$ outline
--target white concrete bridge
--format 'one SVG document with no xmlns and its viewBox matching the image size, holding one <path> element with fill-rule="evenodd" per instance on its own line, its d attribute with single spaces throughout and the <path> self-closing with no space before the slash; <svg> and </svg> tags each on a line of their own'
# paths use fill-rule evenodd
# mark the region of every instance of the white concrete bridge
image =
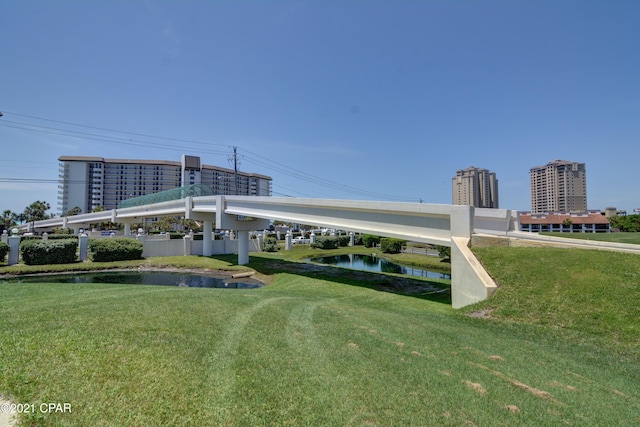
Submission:
<svg viewBox="0 0 640 427">
<path fill-rule="evenodd" d="M 455 309 L 487 298 L 495 291 L 496 285 L 482 267 L 468 247 L 472 233 L 506 234 L 514 229 L 514 219 L 510 210 L 478 209 L 468 206 L 324 199 L 241 196 L 201 196 L 113 210 L 38 221 L 33 224 L 35 231 L 60 227 L 79 229 L 87 229 L 93 224 L 104 222 L 123 223 L 125 228 L 125 235 L 131 235 L 130 225 L 148 218 L 167 216 L 183 216 L 203 223 L 203 255 L 212 256 L 212 234 L 214 222 L 216 229 L 236 230 L 238 242 L 238 265 L 249 263 L 249 231 L 268 229 L 269 220 L 278 220 L 376 235 L 451 247 L 452 289 L 452 304 Z M 23 229 L 32 224 L 24 224 Z"/>
</svg>

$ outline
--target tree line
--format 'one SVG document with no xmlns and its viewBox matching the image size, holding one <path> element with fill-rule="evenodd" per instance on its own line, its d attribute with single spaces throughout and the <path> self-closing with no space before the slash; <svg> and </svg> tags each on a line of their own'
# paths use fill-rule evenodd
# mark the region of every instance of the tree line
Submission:
<svg viewBox="0 0 640 427">
<path fill-rule="evenodd" d="M 616 229 L 623 232 L 640 232 L 640 214 L 632 214 L 634 215 L 620 216 L 614 216 L 609 218 L 611 227 L 612 229 Z"/>
<path fill-rule="evenodd" d="M 48 219 L 55 217 L 55 214 L 48 214 L 47 212 L 50 208 L 50 204 L 44 201 L 35 201 L 25 208 L 22 213 L 16 213 L 10 210 L 4 210 L 2 214 L 0 225 L 0 233 L 3 230 L 9 230 L 16 225 Z"/>
</svg>

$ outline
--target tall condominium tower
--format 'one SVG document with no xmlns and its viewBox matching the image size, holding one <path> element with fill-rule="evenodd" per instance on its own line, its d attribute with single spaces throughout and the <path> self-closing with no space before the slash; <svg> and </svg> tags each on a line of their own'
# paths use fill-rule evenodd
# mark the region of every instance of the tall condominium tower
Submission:
<svg viewBox="0 0 640 427">
<path fill-rule="evenodd" d="M 469 205 L 482 208 L 499 208 L 498 181 L 495 173 L 483 168 L 477 168 L 472 166 L 456 172 L 456 176 L 452 178 L 452 203 L 456 205 Z"/>
<path fill-rule="evenodd" d="M 531 205 L 531 213 L 559 212 L 587 212 L 586 175 L 586 164 L 562 160 L 554 160 L 543 166 L 538 166 L 530 169 Z"/>
<path fill-rule="evenodd" d="M 108 159 L 98 157 L 60 156 L 58 208 L 60 213 L 64 214 L 75 207 L 79 207 L 82 213 L 88 213 L 100 205 L 107 210 L 117 208 L 119 202 L 131 198 L 159 192 L 193 184 L 206 184 L 213 189 L 214 194 L 267 196 L 271 195 L 271 177 L 257 174 L 242 172 L 237 173 L 233 170 L 215 166 L 202 165 L 199 157 L 183 155 L 181 162 L 158 160 L 142 160 Z"/>
</svg>

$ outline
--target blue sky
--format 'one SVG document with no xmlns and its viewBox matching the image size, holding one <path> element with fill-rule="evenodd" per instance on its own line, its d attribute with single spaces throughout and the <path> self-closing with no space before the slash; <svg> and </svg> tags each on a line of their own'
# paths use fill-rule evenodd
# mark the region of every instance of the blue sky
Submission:
<svg viewBox="0 0 640 427">
<path fill-rule="evenodd" d="M 630 211 L 640 207 L 637 166 L 640 156 L 640 1 L 555 0 L 551 1 L 433 1 L 16 1 L 0 0 L 0 141 L 0 209 L 20 212 L 35 199 L 49 202 L 57 213 L 58 156 L 71 154 L 112 158 L 179 160 L 181 154 L 199 155 L 205 164 L 227 166 L 233 145 L 238 147 L 241 170 L 273 176 L 273 195 L 451 204 L 451 179 L 458 170 L 473 165 L 497 172 L 501 208 L 530 210 L 529 169 L 559 158 L 587 164 L 588 208 L 597 209 L 613 206 Z"/>
</svg>

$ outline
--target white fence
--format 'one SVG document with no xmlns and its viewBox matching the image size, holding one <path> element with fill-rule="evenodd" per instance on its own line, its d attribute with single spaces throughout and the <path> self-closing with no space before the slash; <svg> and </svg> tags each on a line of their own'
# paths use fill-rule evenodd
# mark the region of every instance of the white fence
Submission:
<svg viewBox="0 0 640 427">
<path fill-rule="evenodd" d="M 140 236 L 136 238 L 143 243 L 143 257 L 174 256 L 203 255 L 203 240 L 194 240 L 190 235 L 180 239 L 157 238 L 152 236 Z M 237 253 L 238 241 L 227 238 L 220 240 L 213 240 L 212 245 L 212 255 Z"/>
<path fill-rule="evenodd" d="M 180 239 L 171 239 L 168 234 L 165 235 L 143 235 L 134 237 L 143 244 L 143 258 L 165 256 L 176 256 L 203 255 L 203 240 L 196 240 L 193 235 L 188 235 Z M 238 252 L 238 240 L 226 236 L 225 238 L 212 241 L 212 255 L 229 254 L 234 254 Z M 2 242 L 10 244 L 9 265 L 15 264 L 19 262 L 19 252 L 20 236 L 8 236 L 6 232 L 2 234 Z M 263 239 L 260 237 L 250 240 L 249 250 L 259 252 L 263 250 Z M 106 238 L 123 237 L 114 235 L 102 235 L 98 233 L 92 233 L 91 238 Z M 87 258 L 86 247 L 84 251 L 80 251 L 80 260 L 83 261 Z M 88 239 L 86 235 L 78 241 L 80 246 L 83 239 Z M 47 238 L 45 233 L 44 239 Z"/>
</svg>

